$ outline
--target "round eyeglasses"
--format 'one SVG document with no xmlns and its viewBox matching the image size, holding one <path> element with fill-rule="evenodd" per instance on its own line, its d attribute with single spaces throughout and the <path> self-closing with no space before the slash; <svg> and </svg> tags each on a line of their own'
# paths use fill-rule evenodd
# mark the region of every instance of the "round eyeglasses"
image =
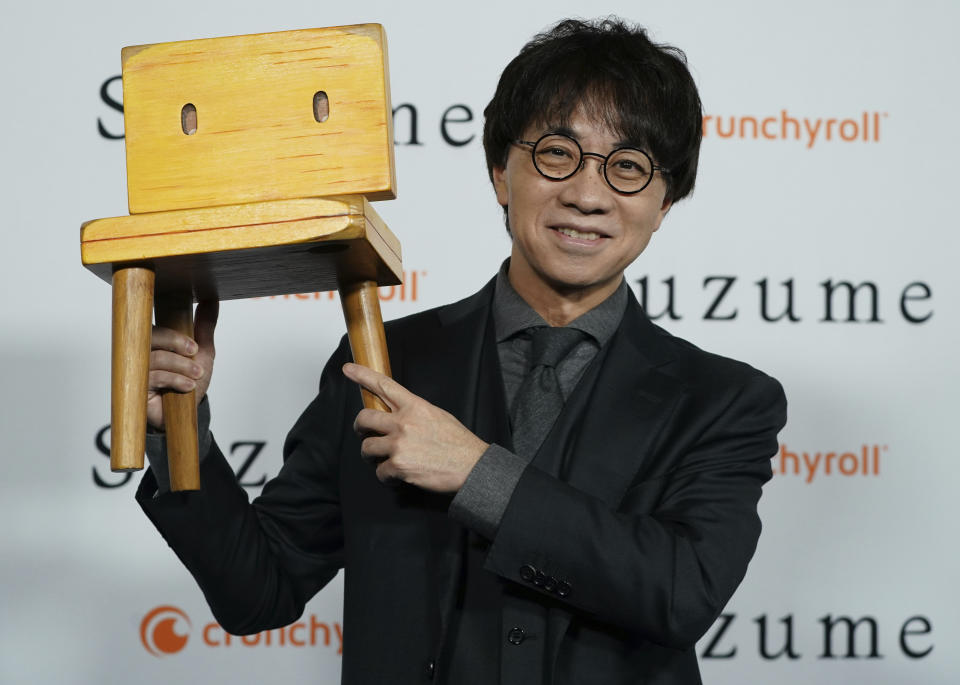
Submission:
<svg viewBox="0 0 960 685">
<path fill-rule="evenodd" d="M 536 141 L 515 140 L 516 143 L 530 147 L 534 166 L 541 175 L 552 180 L 563 180 L 569 178 L 578 172 L 583 165 L 586 155 L 598 158 L 605 180 L 612 189 L 623 194 L 636 194 L 643 190 L 652 181 L 654 172 L 669 173 L 667 168 L 655 164 L 647 153 L 639 149 L 628 147 L 618 148 L 606 156 L 598 153 L 583 151 L 578 141 L 564 134 L 546 133 Z"/>
</svg>

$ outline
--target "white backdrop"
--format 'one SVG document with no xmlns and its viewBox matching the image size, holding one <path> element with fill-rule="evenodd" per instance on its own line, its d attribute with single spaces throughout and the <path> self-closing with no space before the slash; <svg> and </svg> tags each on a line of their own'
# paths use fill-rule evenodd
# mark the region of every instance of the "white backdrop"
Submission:
<svg viewBox="0 0 960 685">
<path fill-rule="evenodd" d="M 955 398 L 960 376 L 951 356 L 958 342 L 958 240 L 951 209 L 956 190 L 958 44 L 953 33 L 960 11 L 952 2 L 813 2 L 775 7 L 766 2 L 610 3 L 601 8 L 648 25 L 656 39 L 685 48 L 709 115 L 696 194 L 676 207 L 627 276 L 654 316 L 665 312 L 671 282 L 674 307 L 658 323 L 703 347 L 746 360 L 784 382 L 791 414 L 761 507 L 765 530 L 745 583 L 698 648 L 707 683 L 952 683 L 960 680 L 960 613 Z M 22 3 L 5 11 L 0 33 L 4 93 L 2 177 L 3 239 L 0 426 L 5 447 L 0 493 L 0 683 L 252 682 L 259 677 L 326 684 L 339 681 L 340 579 L 310 602 L 300 627 L 228 643 L 191 580 L 132 500 L 138 476 L 111 474 L 96 438 L 109 419 L 109 288 L 79 266 L 80 221 L 127 213 L 123 143 L 103 136 L 122 134 L 120 81 L 101 86 L 119 72 L 123 45 L 374 21 L 389 32 L 393 103 L 416 106 L 419 145 L 411 144 L 409 111 L 396 117 L 399 199 L 376 207 L 402 241 L 409 287 L 383 303 L 385 317 L 396 317 L 465 296 L 488 279 L 510 247 L 486 177 L 480 140 L 482 110 L 504 65 L 530 36 L 561 17 L 593 15 L 595 3 L 562 1 L 411 4 L 365 0 L 331 6 L 293 0 L 130 3 Z M 278 470 L 282 436 L 314 391 L 321 366 L 344 330 L 338 304 L 323 297 L 230 301 L 222 306 L 212 398 L 214 433 L 238 470 L 256 452 L 243 480 L 254 483 Z M 446 143 L 440 127 L 445 111 L 457 104 L 469 109 L 473 121 L 448 124 Z M 851 322 L 842 280 L 861 286 Z M 793 292 L 792 316 L 769 322 L 787 309 L 787 281 Z M 842 616 L 857 624 L 852 647 Z"/>
</svg>

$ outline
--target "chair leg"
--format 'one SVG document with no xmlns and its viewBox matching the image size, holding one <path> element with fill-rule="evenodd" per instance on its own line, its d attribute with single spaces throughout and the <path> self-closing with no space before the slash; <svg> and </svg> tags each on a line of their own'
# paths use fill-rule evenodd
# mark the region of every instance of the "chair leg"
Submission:
<svg viewBox="0 0 960 685">
<path fill-rule="evenodd" d="M 351 349 L 355 362 L 387 375 L 391 375 L 389 360 L 376 282 L 371 280 L 342 284 L 339 288 Z M 377 396 L 361 388 L 364 407 L 390 412 L 388 406 Z"/>
<path fill-rule="evenodd" d="M 142 469 L 144 465 L 146 422 L 146 410 L 151 330 L 151 310 L 153 302 L 155 276 L 152 269 L 140 266 L 116 269 L 112 278 L 111 421 L 111 470 L 116 471 L 129 471 Z"/>
<path fill-rule="evenodd" d="M 200 490 L 196 403 L 195 391 L 184 393 L 169 391 L 163 394 L 162 399 L 167 446 L 171 491 Z M 157 324 L 177 331 L 192 338 L 194 334 L 193 325 L 193 297 L 188 293 L 165 293 L 155 298 L 155 309 Z"/>
</svg>

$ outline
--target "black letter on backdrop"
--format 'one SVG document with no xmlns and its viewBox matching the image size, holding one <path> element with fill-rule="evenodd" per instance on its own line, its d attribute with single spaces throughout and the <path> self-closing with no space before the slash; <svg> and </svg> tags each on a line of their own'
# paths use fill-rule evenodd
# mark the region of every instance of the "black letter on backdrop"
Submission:
<svg viewBox="0 0 960 685">
<path fill-rule="evenodd" d="M 108 91 L 110 84 L 121 79 L 121 75 L 116 75 L 106 80 L 102 85 L 100 91 L 100 95 L 101 99 L 106 105 L 122 114 L 124 112 L 122 101 L 117 101 L 112 98 Z M 115 140 L 124 138 L 124 132 L 119 135 L 110 133 L 105 127 L 101 119 L 99 117 L 97 121 L 99 134 L 105 138 Z"/>
<path fill-rule="evenodd" d="M 715 654 L 713 651 L 724 634 L 735 618 L 735 614 L 721 614 L 718 620 L 719 626 L 715 635 L 712 640 L 708 643 L 701 655 L 701 658 L 709 658 L 722 659 L 733 658 L 736 654 L 737 649 L 735 645 L 727 652 L 723 654 Z"/>
<path fill-rule="evenodd" d="M 868 281 L 864 281 L 856 286 L 847 281 L 839 281 L 835 284 L 829 279 L 820 283 L 824 290 L 825 296 L 824 317 L 821 322 L 834 322 L 832 315 L 832 303 L 834 291 L 841 287 L 846 288 L 848 296 L 848 313 L 847 322 L 857 322 L 856 309 L 856 296 L 858 291 L 865 287 L 869 289 L 871 296 L 871 317 L 868 322 L 882 322 L 878 313 L 878 292 L 876 284 Z"/>
<path fill-rule="evenodd" d="M 923 323 L 932 317 L 932 310 L 928 312 L 925 316 L 915 316 L 910 313 L 907 308 L 907 304 L 908 300 L 923 300 L 930 299 L 932 295 L 930 287 L 925 282 L 914 282 L 907 285 L 904 289 L 902 293 L 900 305 L 902 315 L 908 321 L 912 323 Z M 922 295 L 913 295 L 909 293 L 915 287 L 921 288 L 924 291 Z"/>
<path fill-rule="evenodd" d="M 922 616 L 913 616 L 904 622 L 900 635 L 900 645 L 903 653 L 909 657 L 916 659 L 925 657 L 934 649 L 932 644 L 926 649 L 922 651 L 914 651 L 909 648 L 907 644 L 907 635 L 918 635 L 930 633 L 932 630 L 931 624 L 927 618 Z M 908 630 L 908 626 L 915 621 L 923 622 L 924 628 L 919 630 Z"/>
<path fill-rule="evenodd" d="M 92 473 L 94 482 L 98 487 L 107 488 L 116 488 L 124 485 L 133 477 L 133 472 L 128 471 L 119 475 L 120 479 L 118 482 L 110 483 L 101 478 L 95 466 L 93 466 Z M 97 433 L 95 439 L 95 446 L 102 455 L 109 459 L 110 455 L 110 448 L 105 439 L 105 435 L 111 429 L 109 424 L 100 429 Z"/>
<path fill-rule="evenodd" d="M 856 629 L 860 624 L 865 623 L 869 626 L 871 648 L 867 658 L 883 658 L 878 652 L 878 631 L 876 619 L 868 616 L 863 617 L 856 621 L 846 616 L 838 616 L 835 620 L 828 614 L 818 620 L 824 625 L 824 647 L 823 654 L 818 658 L 836 658 L 832 652 L 832 630 L 838 623 L 845 623 L 847 630 L 847 650 L 845 658 L 858 658 L 855 643 L 855 635 Z"/>
<path fill-rule="evenodd" d="M 666 315 L 673 320 L 680 320 L 682 317 L 674 312 L 674 277 L 672 276 L 661 281 L 668 287 L 667 306 L 661 313 L 655 315 L 650 312 L 648 308 L 648 277 L 644 276 L 636 281 L 640 287 L 640 303 L 643 309 L 651 320 L 656 320 Z"/>
<path fill-rule="evenodd" d="M 267 477 L 265 473 L 258 481 L 252 482 L 243 482 L 243 478 L 267 443 L 264 441 L 246 441 L 244 442 L 235 442 L 231 445 L 230 450 L 231 456 L 236 452 L 237 448 L 244 447 L 250 447 L 251 449 L 246 459 L 239 468 L 236 473 L 238 484 L 243 487 L 261 487 L 266 483 Z"/>
<path fill-rule="evenodd" d="M 392 112 L 393 116 L 394 130 L 394 143 L 408 145 L 423 145 L 418 139 L 418 113 L 416 108 L 413 104 L 405 103 L 395 107 Z M 397 141 L 396 136 L 397 127 L 396 120 L 397 112 L 405 108 L 409 112 L 410 128 L 410 135 L 408 140 L 404 143 Z"/>
<path fill-rule="evenodd" d="M 468 106 L 461 104 L 456 104 L 447 108 L 443 114 L 441 122 L 441 134 L 445 142 L 453 146 L 463 146 L 469 144 L 475 136 L 472 134 L 467 138 L 463 140 L 458 140 L 451 137 L 447 131 L 447 123 L 466 123 L 473 120 L 473 114 Z M 449 115 L 455 110 L 462 110 L 465 114 L 465 118 L 450 118 Z"/>
<path fill-rule="evenodd" d="M 786 626 L 786 638 L 784 647 L 778 652 L 774 654 L 770 654 L 767 648 L 766 631 L 766 615 L 762 615 L 753 620 L 759 625 L 759 652 L 762 658 L 769 660 L 774 660 L 786 654 L 789 659 L 797 659 L 801 656 L 794 652 L 792 643 L 793 633 L 793 616 L 789 614 L 779 620 Z"/>
<path fill-rule="evenodd" d="M 736 319 L 738 313 L 735 308 L 730 314 L 721 316 L 714 316 L 714 313 L 727 293 L 736 281 L 736 276 L 709 276 L 704 279 L 703 286 L 705 288 L 712 282 L 717 280 L 725 282 L 704 316 L 704 320 L 731 320 Z"/>
<path fill-rule="evenodd" d="M 760 287 L 761 305 L 761 316 L 765 321 L 772 322 L 776 322 L 786 316 L 790 322 L 799 322 L 800 318 L 795 316 L 793 310 L 794 301 L 793 288 L 793 278 L 789 279 L 781 283 L 787 288 L 787 305 L 785 311 L 775 317 L 771 317 L 768 313 L 767 308 L 767 279 L 765 278 L 755 283 Z"/>
</svg>

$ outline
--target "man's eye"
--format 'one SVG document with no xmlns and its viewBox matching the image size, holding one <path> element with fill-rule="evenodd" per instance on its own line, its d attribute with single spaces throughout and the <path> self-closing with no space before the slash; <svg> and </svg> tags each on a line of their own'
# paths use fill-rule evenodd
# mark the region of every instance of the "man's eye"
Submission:
<svg viewBox="0 0 960 685">
<path fill-rule="evenodd" d="M 618 156 L 608 164 L 608 171 L 620 177 L 627 178 L 647 177 L 650 173 L 649 163 L 644 160 L 632 158 L 628 156 Z"/>
<path fill-rule="evenodd" d="M 542 150 L 543 154 L 551 156 L 562 157 L 571 157 L 571 151 L 565 148 L 556 146 L 551 147 L 547 147 Z"/>
</svg>

